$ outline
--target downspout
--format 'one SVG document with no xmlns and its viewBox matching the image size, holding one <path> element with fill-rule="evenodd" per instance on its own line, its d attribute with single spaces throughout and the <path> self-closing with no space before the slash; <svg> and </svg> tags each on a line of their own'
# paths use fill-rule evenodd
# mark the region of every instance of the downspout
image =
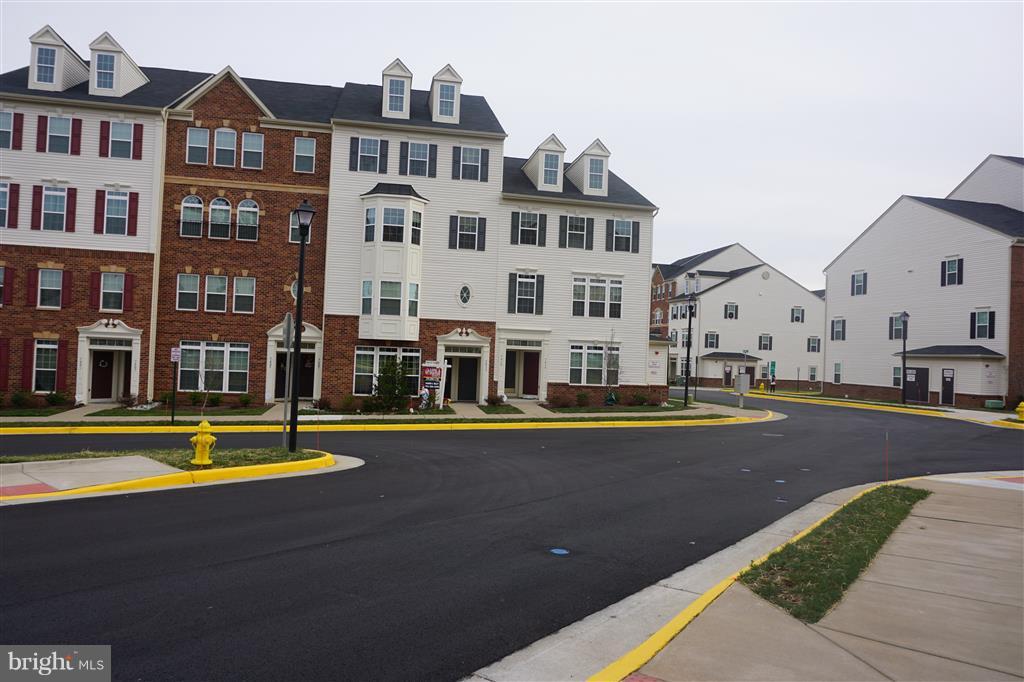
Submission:
<svg viewBox="0 0 1024 682">
<path fill-rule="evenodd" d="M 161 244 L 162 240 L 163 202 L 167 126 L 168 120 L 168 111 L 166 107 L 161 109 L 162 127 L 158 140 L 159 144 L 157 152 L 154 156 L 158 165 L 155 174 L 155 191 L 153 197 L 153 203 L 154 209 L 152 214 L 156 219 L 154 234 L 154 253 L 151 289 L 151 301 L 149 347 L 149 360 L 147 370 L 147 401 L 152 401 L 155 393 L 154 388 L 157 336 Z"/>
</svg>

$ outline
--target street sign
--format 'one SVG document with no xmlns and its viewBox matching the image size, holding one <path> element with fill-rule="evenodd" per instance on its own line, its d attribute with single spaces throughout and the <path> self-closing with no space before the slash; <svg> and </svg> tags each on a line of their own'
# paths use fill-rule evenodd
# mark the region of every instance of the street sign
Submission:
<svg viewBox="0 0 1024 682">
<path fill-rule="evenodd" d="M 170 354 L 170 360 L 172 363 L 176 363 L 180 362 L 181 356 L 181 347 L 172 347 Z"/>
</svg>

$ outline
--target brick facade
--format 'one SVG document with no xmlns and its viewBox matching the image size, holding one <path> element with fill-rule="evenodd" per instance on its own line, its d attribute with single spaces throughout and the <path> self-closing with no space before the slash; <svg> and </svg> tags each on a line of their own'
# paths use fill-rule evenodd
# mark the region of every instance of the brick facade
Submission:
<svg viewBox="0 0 1024 682">
<path fill-rule="evenodd" d="M 890 402 L 900 402 L 902 396 L 900 388 L 850 384 L 833 384 L 829 382 L 824 382 L 823 395 L 829 397 L 842 397 L 861 400 L 868 400 Z M 986 400 L 1002 400 L 1002 396 L 990 395 L 978 395 L 955 393 L 954 406 L 964 408 L 983 408 Z M 931 391 L 929 395 L 928 405 L 940 406 L 940 392 Z"/>
<path fill-rule="evenodd" d="M 662 337 L 669 337 L 669 306 L 668 299 L 675 295 L 675 281 L 667 282 L 666 292 L 658 293 L 658 287 L 666 284 L 659 267 L 652 270 L 651 291 L 650 333 Z M 657 325 L 654 322 L 657 310 L 661 310 L 661 324 Z"/>
<path fill-rule="evenodd" d="M 37 338 L 56 339 L 59 343 L 57 390 L 74 400 L 79 368 L 76 363 L 80 327 L 109 319 L 119 320 L 130 327 L 143 330 L 139 363 L 139 395 L 145 396 L 148 359 L 150 309 L 153 269 L 152 254 L 11 245 L 5 244 L 0 255 L 0 265 L 8 272 L 4 295 L 9 301 L 0 310 L 0 352 L 6 347 L 7 358 L 0 357 L 0 363 L 6 364 L 6 375 L 0 375 L 0 391 L 8 395 L 23 388 L 26 369 L 31 375 L 34 358 L 25 358 L 25 342 Z M 131 290 L 130 301 L 123 312 L 101 312 L 92 293 L 93 275 L 103 271 L 126 273 Z M 28 289 L 28 271 L 44 267 L 63 270 L 65 279 L 70 275 L 70 284 L 66 284 L 60 310 L 41 310 L 36 307 L 36 288 Z M 121 387 L 115 387 L 114 398 L 122 397 Z"/>
<path fill-rule="evenodd" d="M 231 77 L 225 77 L 192 105 L 193 121 L 170 119 L 168 125 L 158 307 L 158 330 L 154 383 L 157 398 L 173 386 L 170 348 L 183 340 L 249 343 L 249 393 L 257 403 L 263 402 L 267 377 L 267 332 L 296 307 L 290 289 L 297 276 L 299 244 L 289 241 L 291 211 L 306 198 L 317 210 L 306 251 L 303 321 L 318 327 L 322 323 L 328 186 L 330 170 L 330 134 L 265 127 L 259 123 L 264 114 Z M 203 237 L 183 237 L 180 233 L 181 200 L 193 194 L 203 200 Z M 231 239 L 209 238 L 209 203 L 220 196 L 231 204 Z M 237 132 L 235 168 L 213 166 L 215 129 L 229 127 Z M 177 275 L 181 273 L 200 274 L 199 311 L 177 311 Z M 237 211 L 240 201 L 254 199 L 260 211 L 257 241 L 237 240 Z M 204 127 L 211 131 L 207 165 L 186 164 L 187 128 Z M 205 312 L 206 275 L 228 276 L 227 312 Z M 262 170 L 241 168 L 242 133 L 255 131 L 264 135 Z M 293 171 L 293 147 L 296 136 L 316 138 L 314 173 L 298 173 Z M 256 278 L 254 313 L 233 313 L 234 277 Z"/>
<path fill-rule="evenodd" d="M 1009 406 L 1014 407 L 1024 400 L 1024 245 L 1016 244 L 1010 248 L 1011 265 L 1010 284 L 1009 348 L 1008 361 L 1008 384 L 1007 399 Z"/>
<path fill-rule="evenodd" d="M 577 394 L 586 393 L 589 397 L 589 405 L 598 406 L 603 404 L 609 388 L 604 386 L 582 386 L 563 383 L 547 382 L 547 401 L 556 404 L 560 402 L 575 406 L 577 402 Z M 661 403 L 667 401 L 669 394 L 669 387 L 665 385 L 620 385 L 610 388 L 616 395 L 620 404 L 628 405 L 633 402 L 635 396 L 645 396 L 648 402 Z"/>
</svg>

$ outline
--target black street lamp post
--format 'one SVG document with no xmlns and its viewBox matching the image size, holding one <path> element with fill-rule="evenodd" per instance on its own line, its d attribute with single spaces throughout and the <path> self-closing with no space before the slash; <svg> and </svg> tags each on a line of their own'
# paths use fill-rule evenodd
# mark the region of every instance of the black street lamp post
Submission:
<svg viewBox="0 0 1024 682">
<path fill-rule="evenodd" d="M 686 362 L 684 372 L 684 407 L 688 406 L 689 390 L 689 383 L 691 372 L 692 323 L 692 319 L 694 314 L 696 298 L 693 292 L 687 298 L 687 316 L 688 322 L 686 342 Z"/>
<path fill-rule="evenodd" d="M 289 452 L 295 452 L 297 444 L 298 410 L 298 400 L 300 388 L 302 316 L 303 302 L 305 249 L 309 233 L 310 225 L 315 214 L 315 210 L 306 199 L 295 211 L 299 228 L 299 259 L 296 298 L 296 310 L 293 335 L 294 339 L 292 384 L 288 446 Z"/>
<path fill-rule="evenodd" d="M 906 357 L 907 336 L 909 315 L 905 310 L 900 315 L 901 325 L 902 347 L 901 397 L 902 404 L 906 404 L 907 400 L 907 389 L 906 384 L 907 380 Z"/>
</svg>

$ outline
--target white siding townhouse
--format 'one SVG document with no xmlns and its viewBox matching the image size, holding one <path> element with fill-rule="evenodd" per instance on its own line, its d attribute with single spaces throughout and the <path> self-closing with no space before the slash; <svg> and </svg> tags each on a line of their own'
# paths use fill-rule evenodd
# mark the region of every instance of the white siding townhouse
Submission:
<svg viewBox="0 0 1024 682">
<path fill-rule="evenodd" d="M 1024 395 L 1024 158 L 990 155 L 945 198 L 901 196 L 825 269 L 827 285 L 826 314 L 830 334 L 826 344 L 826 394 L 897 401 L 901 396 L 903 339 L 907 338 L 907 400 L 968 407 L 981 405 L 987 400 L 1003 400 L 1015 405 Z M 909 313 L 908 323 L 903 326 L 900 314 Z"/>
<path fill-rule="evenodd" d="M 664 282 L 674 282 L 675 295 L 667 300 L 667 323 L 675 376 L 684 377 L 688 326 L 692 331 L 691 363 L 694 367 L 691 380 L 697 385 L 730 386 L 741 372 L 751 375 L 753 385 L 763 382 L 766 386 L 774 373 L 779 387 L 816 388 L 821 380 L 824 303 L 820 296 L 806 289 L 737 243 L 656 267 Z M 691 293 L 696 301 L 693 320 L 687 319 L 688 299 Z"/>
</svg>

